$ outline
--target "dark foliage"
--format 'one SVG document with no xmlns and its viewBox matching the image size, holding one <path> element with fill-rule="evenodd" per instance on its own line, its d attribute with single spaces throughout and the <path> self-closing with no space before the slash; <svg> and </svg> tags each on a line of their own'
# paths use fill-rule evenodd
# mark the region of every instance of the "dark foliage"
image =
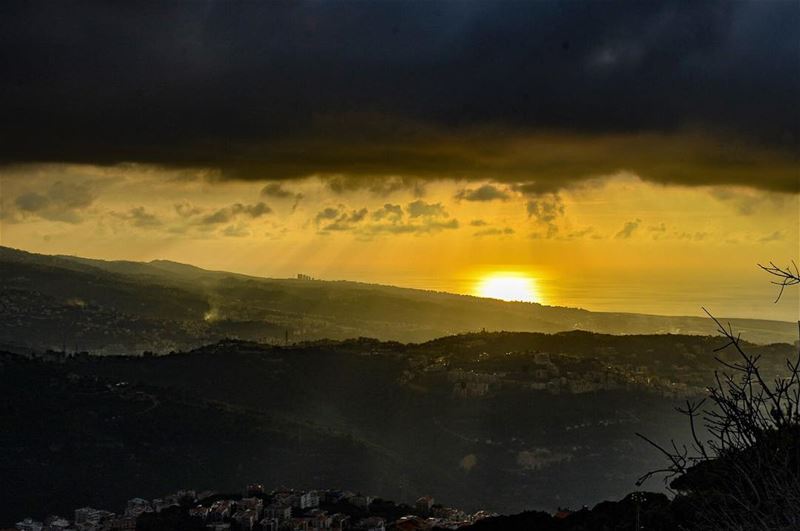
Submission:
<svg viewBox="0 0 800 531">
<path fill-rule="evenodd" d="M 762 530 L 787 530 L 800 528 L 800 349 L 793 359 L 787 359 L 783 373 L 771 381 L 765 376 L 760 363 L 760 356 L 751 354 L 730 325 L 726 326 L 709 314 L 727 342 L 716 351 L 731 350 L 734 358 L 730 361 L 719 356 L 715 358 L 722 368 L 715 372 L 715 386 L 709 387 L 707 399 L 697 402 L 687 401 L 685 409 L 678 409 L 688 417 L 693 441 L 689 447 L 673 442 L 665 447 L 643 436 L 667 458 L 667 467 L 646 474 L 642 480 L 656 474 L 664 474 L 671 487 L 680 493 L 682 505 L 692 517 L 682 527 L 689 529 L 739 531 Z M 776 303 L 786 287 L 800 283 L 796 266 L 781 268 L 771 264 L 761 268 L 778 280 L 772 282 L 781 288 Z"/>
</svg>

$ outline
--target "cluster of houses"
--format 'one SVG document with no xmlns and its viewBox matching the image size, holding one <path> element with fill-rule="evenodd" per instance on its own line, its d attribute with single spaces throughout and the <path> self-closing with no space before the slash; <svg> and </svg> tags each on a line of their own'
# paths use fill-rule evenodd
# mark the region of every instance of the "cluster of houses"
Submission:
<svg viewBox="0 0 800 531">
<path fill-rule="evenodd" d="M 700 387 L 689 385 L 684 381 L 677 382 L 667 378 L 655 376 L 644 366 L 611 366 L 593 359 L 583 360 L 576 356 L 536 352 L 525 366 L 525 372 L 493 371 L 483 371 L 477 366 L 473 368 L 450 368 L 444 356 L 428 360 L 425 356 L 418 356 L 409 360 L 410 368 L 401 375 L 398 383 L 405 384 L 414 382 L 418 373 L 444 372 L 452 388 L 452 397 L 464 399 L 484 397 L 497 390 L 513 388 L 548 392 L 552 394 L 575 394 L 622 389 L 641 388 L 668 398 L 684 397 L 699 392 Z M 523 354 L 508 352 L 508 356 Z M 578 369 L 572 365 L 581 365 Z"/>
<path fill-rule="evenodd" d="M 341 513 L 330 514 L 319 508 L 320 500 L 328 501 L 328 491 L 305 491 L 282 490 L 274 491 L 266 504 L 262 487 L 257 485 L 250 485 L 246 491 L 249 496 L 238 499 L 217 499 L 209 505 L 198 505 L 189 509 L 189 515 L 205 522 L 208 529 L 215 531 L 226 531 L 233 528 L 249 531 L 259 529 L 265 531 L 289 530 L 294 531 L 340 530 L 354 528 L 384 530 L 385 526 L 364 527 L 359 520 L 358 526 L 352 525 L 351 516 Z"/>
<path fill-rule="evenodd" d="M 183 504 L 191 502 L 213 493 L 207 492 L 198 494 L 192 490 L 183 491 L 149 501 L 141 498 L 134 498 L 129 500 L 123 513 L 119 514 L 105 510 L 88 507 L 75 509 L 72 521 L 62 516 L 50 516 L 41 521 L 28 518 L 16 523 L 15 528 L 19 531 L 131 531 L 136 529 L 137 520 L 143 513 L 159 513 L 164 510 L 173 507 L 179 507 Z"/>
<path fill-rule="evenodd" d="M 50 516 L 43 521 L 27 518 L 15 524 L 16 531 L 135 531 L 138 520 L 145 515 L 158 517 L 163 511 L 173 508 L 185 511 L 187 517 L 202 523 L 208 531 L 404 531 L 438 529 L 457 529 L 474 523 L 478 520 L 492 515 L 484 512 L 468 515 L 457 509 L 436 505 L 433 498 L 426 496 L 419 498 L 413 507 L 408 507 L 410 514 L 391 520 L 379 515 L 370 514 L 370 507 L 374 501 L 373 497 L 347 491 L 331 490 L 300 491 L 289 489 L 279 489 L 266 493 L 262 485 L 247 485 L 243 496 L 220 495 L 210 491 L 200 492 L 185 490 L 161 498 L 150 500 L 135 498 L 128 500 L 122 514 L 89 507 L 76 509 L 72 520 L 58 516 Z M 331 513 L 323 507 L 339 509 Z"/>
</svg>

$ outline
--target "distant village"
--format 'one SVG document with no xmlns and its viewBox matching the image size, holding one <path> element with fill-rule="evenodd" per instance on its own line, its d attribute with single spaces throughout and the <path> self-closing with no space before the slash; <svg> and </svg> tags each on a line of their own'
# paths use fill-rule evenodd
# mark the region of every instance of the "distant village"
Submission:
<svg viewBox="0 0 800 531">
<path fill-rule="evenodd" d="M 440 529 L 457 529 L 471 525 L 482 519 L 497 515 L 483 511 L 469 515 L 460 510 L 436 504 L 431 496 L 420 497 L 413 506 L 399 505 L 363 494 L 338 490 L 319 490 L 305 491 L 281 488 L 267 492 L 261 484 L 248 485 L 240 495 L 221 494 L 211 491 L 182 490 L 164 497 L 151 500 L 131 498 L 121 513 L 89 507 L 76 508 L 71 518 L 53 515 L 39 521 L 29 517 L 15 524 L 16 531 L 133 531 L 137 529 L 175 528 L 176 522 L 183 522 L 182 528 L 216 531 L 332 531 L 343 530 L 366 531 L 402 531 Z M 169 523 L 170 527 L 158 525 L 160 518 Z"/>
<path fill-rule="evenodd" d="M 707 383 L 702 375 L 688 366 L 669 367 L 672 374 L 659 374 L 650 366 L 604 362 L 600 359 L 560 353 L 532 352 L 507 352 L 498 363 L 498 356 L 482 353 L 471 363 L 454 362 L 447 356 L 418 356 L 410 359 L 410 366 L 399 379 L 401 384 L 414 385 L 433 373 L 444 374 L 452 387 L 452 397 L 464 399 L 486 397 L 497 391 L 514 389 L 547 392 L 553 394 L 578 394 L 605 391 L 638 389 L 671 399 L 701 394 Z"/>
<path fill-rule="evenodd" d="M 616 352 L 611 348 L 601 356 L 580 356 L 573 354 L 532 351 L 507 352 L 503 355 L 480 353 L 475 359 L 466 361 L 460 356 L 447 353 L 412 353 L 407 358 L 407 367 L 396 380 L 402 385 L 429 385 L 435 379 L 445 378 L 452 388 L 452 397 L 464 399 L 484 397 L 501 390 L 543 391 L 553 394 L 578 394 L 602 391 L 629 390 L 642 390 L 670 399 L 679 399 L 702 394 L 708 385 L 707 374 L 698 371 L 690 364 L 662 364 L 657 358 L 650 364 L 636 365 L 615 360 Z M 93 356 L 87 352 L 72 353 L 52 351 L 31 355 L 43 361 L 54 362 L 76 361 Z M 377 349 L 367 350 L 361 355 L 394 356 L 398 353 Z M 142 356 L 158 355 L 151 351 L 143 351 Z M 227 341 L 220 341 L 219 346 L 225 346 Z"/>
</svg>

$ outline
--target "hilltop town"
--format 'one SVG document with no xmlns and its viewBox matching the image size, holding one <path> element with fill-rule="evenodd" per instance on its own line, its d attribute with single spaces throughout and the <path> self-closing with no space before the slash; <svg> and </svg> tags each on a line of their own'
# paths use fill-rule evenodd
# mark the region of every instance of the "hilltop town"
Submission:
<svg viewBox="0 0 800 531">
<path fill-rule="evenodd" d="M 338 531 L 342 530 L 367 531 L 445 529 L 457 529 L 469 526 L 480 520 L 494 515 L 482 511 L 472 514 L 438 504 L 429 495 L 418 498 L 413 506 L 391 502 L 354 492 L 338 490 L 316 490 L 308 491 L 280 488 L 267 492 L 261 484 L 250 484 L 239 494 L 223 494 L 210 491 L 181 490 L 163 497 L 150 500 L 136 497 L 128 500 L 120 513 L 89 507 L 76 508 L 71 518 L 51 515 L 40 521 L 28 517 L 16 523 L 15 528 L 19 531 L 121 531 L 169 529 L 223 531 Z"/>
</svg>

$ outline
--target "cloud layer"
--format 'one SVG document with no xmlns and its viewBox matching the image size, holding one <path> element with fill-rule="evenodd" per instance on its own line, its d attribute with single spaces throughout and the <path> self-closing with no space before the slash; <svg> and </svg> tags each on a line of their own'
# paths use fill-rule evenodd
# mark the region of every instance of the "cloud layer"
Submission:
<svg viewBox="0 0 800 531">
<path fill-rule="evenodd" d="M 795 2 L 524 3 L 506 2 L 407 3 L 393 1 L 372 3 L 313 2 L 228 4 L 152 3 L 137 7 L 120 4 L 4 3 L 0 10 L 0 59 L 4 66 L 0 87 L 0 161 L 7 164 L 50 161 L 101 164 L 136 162 L 183 168 L 213 168 L 223 178 L 275 180 L 324 175 L 335 192 L 364 187 L 382 193 L 437 178 L 483 180 L 526 186 L 540 193 L 553 192 L 590 177 L 627 170 L 653 182 L 685 184 L 737 184 L 784 192 L 798 192 L 797 164 L 800 79 L 800 6 Z M 485 190 L 470 189 L 462 199 L 486 199 Z M 273 187 L 264 191 L 267 197 L 293 199 Z M 42 209 L 40 198 L 28 197 L 27 207 Z"/>
<path fill-rule="evenodd" d="M 367 208 L 348 210 L 345 206 L 327 207 L 319 211 L 314 218 L 314 223 L 322 235 L 334 232 L 350 232 L 362 238 L 369 238 L 380 235 L 405 234 L 431 234 L 446 230 L 458 229 L 460 225 L 457 219 L 452 219 L 442 203 L 428 203 L 422 200 L 416 200 L 404 206 L 388 203 L 370 213 Z"/>
<path fill-rule="evenodd" d="M 89 183 L 84 182 L 78 183 L 73 183 L 61 181 L 57 181 L 43 191 L 28 191 L 16 197 L 15 202 L 16 209 L 25 216 L 31 215 L 54 221 L 61 221 L 69 223 L 79 223 L 82 219 L 82 211 L 89 207 L 96 198 Z"/>
</svg>

